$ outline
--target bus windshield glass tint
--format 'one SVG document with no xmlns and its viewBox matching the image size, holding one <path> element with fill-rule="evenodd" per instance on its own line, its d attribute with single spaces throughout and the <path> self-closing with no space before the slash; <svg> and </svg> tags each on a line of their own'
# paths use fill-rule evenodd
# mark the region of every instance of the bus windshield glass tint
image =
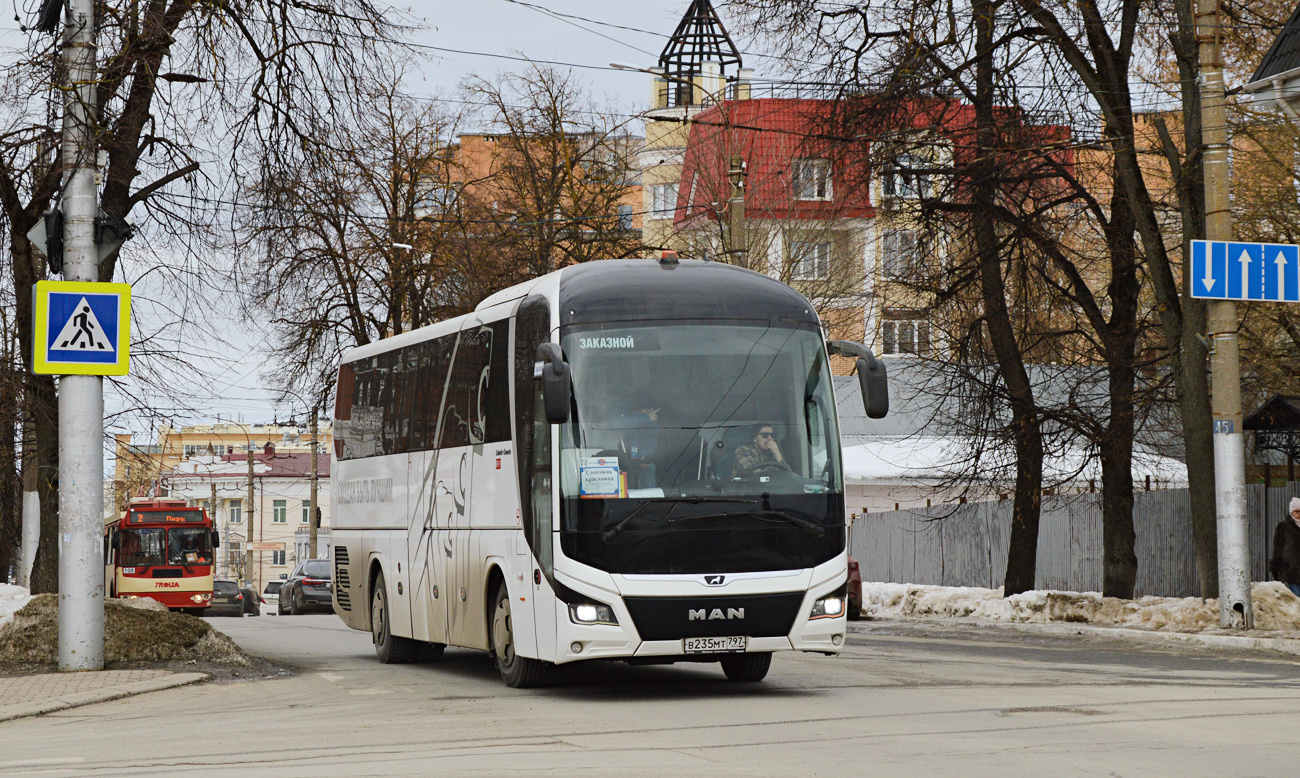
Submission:
<svg viewBox="0 0 1300 778">
<path fill-rule="evenodd" d="M 119 557 L 119 565 L 132 567 L 165 565 L 165 547 L 166 529 L 159 529 L 146 528 L 121 530 L 121 543 Z"/>
<path fill-rule="evenodd" d="M 783 326 L 688 325 L 586 328 L 565 334 L 561 343 L 572 368 L 575 415 L 563 431 L 562 494 L 568 498 L 602 499 L 724 495 L 818 494 L 841 491 L 831 383 L 821 340 L 816 330 Z"/>
</svg>

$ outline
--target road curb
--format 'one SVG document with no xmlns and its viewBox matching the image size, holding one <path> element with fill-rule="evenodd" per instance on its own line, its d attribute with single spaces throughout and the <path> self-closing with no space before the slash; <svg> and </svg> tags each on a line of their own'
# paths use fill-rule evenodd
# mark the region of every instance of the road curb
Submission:
<svg viewBox="0 0 1300 778">
<path fill-rule="evenodd" d="M 107 688 L 65 695 L 38 702 L 9 706 L 0 710 L 0 722 L 45 714 L 68 709 L 196 683 L 206 680 L 209 676 L 204 673 L 194 672 L 190 673 L 177 673 L 157 678 L 123 684 Z"/>
<path fill-rule="evenodd" d="M 1261 650 L 1300 656 L 1300 639 L 1193 633 L 1169 632 L 1069 623 L 1000 622 L 954 618 L 874 618 L 870 621 L 859 622 L 859 628 L 852 631 L 858 634 L 870 634 L 872 624 L 936 625 L 1060 635 L 1087 635 L 1116 638 L 1126 638 L 1155 643 L 1168 643 L 1172 642 L 1198 644 L 1213 648 Z"/>
</svg>

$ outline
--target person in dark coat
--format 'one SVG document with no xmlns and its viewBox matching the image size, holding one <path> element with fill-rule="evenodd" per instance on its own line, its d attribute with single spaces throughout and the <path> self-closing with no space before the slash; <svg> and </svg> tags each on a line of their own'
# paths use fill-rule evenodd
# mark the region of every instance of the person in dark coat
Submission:
<svg viewBox="0 0 1300 778">
<path fill-rule="evenodd" d="M 1282 520 L 1278 525 L 1275 531 L 1272 556 L 1270 560 L 1269 569 L 1275 579 L 1285 583 L 1294 595 L 1300 596 L 1300 497 L 1292 497 L 1289 506 L 1289 518 Z"/>
</svg>

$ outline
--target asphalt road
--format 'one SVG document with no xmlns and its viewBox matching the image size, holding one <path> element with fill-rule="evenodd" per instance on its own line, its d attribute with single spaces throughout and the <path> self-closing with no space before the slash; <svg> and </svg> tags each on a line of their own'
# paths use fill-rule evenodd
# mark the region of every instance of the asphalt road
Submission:
<svg viewBox="0 0 1300 778">
<path fill-rule="evenodd" d="M 280 776 L 514 775 L 601 776 L 1174 776 L 1288 776 L 1300 773 L 1300 662 L 1283 658 L 1214 653 L 1180 646 L 1159 649 L 1086 637 L 1002 637 L 961 629 L 921 630 L 869 623 L 839 658 L 779 655 L 765 683 L 730 685 L 715 665 L 631 667 L 620 664 L 573 665 L 559 672 L 549 688 L 524 691 L 506 689 L 483 654 L 450 650 L 438 665 L 383 666 L 374 659 L 368 635 L 347 630 L 331 615 L 213 620 L 249 651 L 302 668 L 295 677 L 186 687 L 0 725 L 0 775 Z"/>
</svg>

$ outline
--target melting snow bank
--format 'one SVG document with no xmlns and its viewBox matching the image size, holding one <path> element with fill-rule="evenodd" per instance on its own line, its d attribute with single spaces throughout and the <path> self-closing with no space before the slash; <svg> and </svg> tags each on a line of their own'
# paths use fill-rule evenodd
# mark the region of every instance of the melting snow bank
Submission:
<svg viewBox="0 0 1300 778">
<path fill-rule="evenodd" d="M 1003 598 L 1000 589 L 884 583 L 863 583 L 863 615 L 879 618 L 965 618 L 1013 622 L 1043 623 L 1060 622 L 1122 627 L 1159 631 L 1195 633 L 1218 630 L 1218 599 L 1148 597 L 1132 600 L 1105 597 L 1095 592 L 1032 591 Z M 1300 601 L 1281 582 L 1252 583 L 1252 595 L 1257 631 L 1300 631 Z"/>
<path fill-rule="evenodd" d="M 28 603 L 31 598 L 28 588 L 6 584 L 0 584 L 0 632 L 13 620 L 14 614 Z"/>
</svg>

